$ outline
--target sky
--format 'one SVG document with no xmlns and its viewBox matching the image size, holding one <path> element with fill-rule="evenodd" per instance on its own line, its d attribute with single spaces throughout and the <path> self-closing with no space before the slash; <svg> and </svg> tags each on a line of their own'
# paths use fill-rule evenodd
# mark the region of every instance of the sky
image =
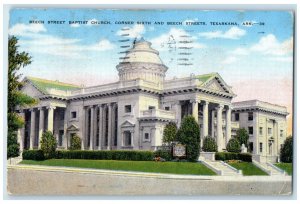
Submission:
<svg viewBox="0 0 300 204">
<path fill-rule="evenodd" d="M 124 55 L 125 47 L 132 44 L 134 40 L 142 37 L 146 40 L 151 42 L 153 48 L 159 51 L 161 59 L 169 69 L 166 74 L 166 79 L 171 79 L 175 77 L 185 77 L 191 74 L 199 75 L 214 72 L 218 72 L 228 85 L 230 85 L 237 96 L 232 101 L 257 99 L 288 107 L 288 135 L 292 130 L 293 46 L 293 13 L 286 11 L 231 11 L 167 10 L 110 10 L 88 9 L 54 9 L 14 9 L 10 11 L 9 35 L 13 35 L 19 38 L 19 50 L 28 52 L 32 57 L 32 63 L 28 66 L 21 70 L 23 76 L 31 76 L 88 86 L 97 85 L 117 81 L 118 77 L 116 66 Z M 186 56 L 181 53 L 192 53 Z M 45 23 L 36 23 L 41 21 Z"/>
</svg>

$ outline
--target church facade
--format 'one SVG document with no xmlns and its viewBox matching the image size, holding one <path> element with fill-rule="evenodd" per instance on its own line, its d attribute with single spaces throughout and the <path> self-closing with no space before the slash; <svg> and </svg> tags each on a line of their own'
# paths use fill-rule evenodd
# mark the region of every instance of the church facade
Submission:
<svg viewBox="0 0 300 204">
<path fill-rule="evenodd" d="M 249 125 L 237 120 L 232 120 L 240 110 L 238 103 L 232 103 L 232 99 L 236 96 L 230 87 L 217 72 L 203 75 L 190 75 L 189 77 L 164 80 L 168 68 L 159 57 L 159 53 L 151 47 L 151 43 L 142 39 L 133 45 L 124 58 L 116 67 L 119 74 L 119 81 L 112 83 L 89 87 L 81 87 L 71 84 L 30 77 L 25 77 L 22 91 L 28 95 L 38 99 L 38 104 L 27 109 L 20 110 L 20 115 L 25 119 L 25 127 L 19 130 L 19 140 L 21 150 L 39 148 L 42 134 L 46 129 L 53 132 L 58 142 L 58 148 L 67 149 L 70 145 L 71 136 L 78 135 L 82 142 L 81 148 L 85 150 L 105 150 L 118 149 L 153 150 L 162 145 L 162 136 L 165 125 L 170 122 L 175 122 L 179 128 L 182 118 L 186 115 L 193 115 L 199 124 L 202 138 L 208 135 L 215 137 L 219 151 L 226 149 L 226 145 L 230 138 L 235 135 L 236 130 L 240 127 L 248 128 Z M 271 152 L 274 156 L 278 156 L 278 149 L 286 137 L 286 108 L 282 107 L 279 112 L 281 123 L 276 126 L 282 136 L 281 140 L 273 140 L 277 149 Z M 251 141 L 256 154 L 261 154 L 257 150 L 260 142 L 255 141 L 258 137 L 259 125 L 252 125 L 255 130 Z M 272 110 L 279 107 L 269 106 L 266 110 Z M 257 116 L 256 122 L 261 120 L 261 116 Z M 254 119 L 258 110 L 254 109 Z M 251 110 L 247 107 L 244 111 Z M 277 113 L 271 111 L 273 115 Z"/>
</svg>

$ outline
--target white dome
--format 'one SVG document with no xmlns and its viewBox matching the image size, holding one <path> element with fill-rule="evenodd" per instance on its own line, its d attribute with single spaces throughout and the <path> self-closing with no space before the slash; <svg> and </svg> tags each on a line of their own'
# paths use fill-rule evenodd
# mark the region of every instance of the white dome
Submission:
<svg viewBox="0 0 300 204">
<path fill-rule="evenodd" d="M 132 63 L 139 62 L 148 63 L 163 64 L 163 63 L 159 56 L 159 52 L 151 48 L 151 43 L 146 41 L 142 38 L 141 40 L 135 43 L 132 49 L 128 50 L 128 52 L 123 61 L 123 63 Z"/>
</svg>

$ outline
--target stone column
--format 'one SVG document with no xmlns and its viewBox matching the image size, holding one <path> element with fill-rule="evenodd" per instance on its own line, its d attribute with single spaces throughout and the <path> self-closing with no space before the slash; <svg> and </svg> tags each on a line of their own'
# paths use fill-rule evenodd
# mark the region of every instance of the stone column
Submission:
<svg viewBox="0 0 300 204">
<path fill-rule="evenodd" d="M 273 125 L 274 129 L 273 128 L 274 132 L 274 135 L 273 133 L 274 137 L 274 141 L 273 146 L 274 144 L 273 151 L 273 155 L 279 155 L 277 154 L 278 150 L 278 139 L 279 139 L 278 137 L 280 133 L 279 134 L 278 125 L 278 121 L 275 120 L 274 123 L 274 127 Z"/>
<path fill-rule="evenodd" d="M 214 129 L 215 124 L 214 121 L 215 117 L 215 113 L 214 109 L 211 113 L 211 137 L 215 138 L 214 137 L 214 131 L 215 127 Z"/>
<path fill-rule="evenodd" d="M 132 131 L 130 131 L 131 135 L 131 147 L 134 147 L 134 132 Z"/>
<path fill-rule="evenodd" d="M 44 130 L 44 110 L 41 106 L 39 109 L 40 114 L 39 117 L 39 136 L 38 147 L 40 150 L 41 146 L 42 134 L 43 134 Z"/>
<path fill-rule="evenodd" d="M 65 149 L 69 149 L 68 148 L 70 145 L 70 139 L 67 135 L 67 128 L 68 114 L 67 107 L 64 111 L 64 132 L 63 147 L 64 145 Z"/>
<path fill-rule="evenodd" d="M 222 126 L 222 115 L 223 107 L 224 107 L 223 105 L 219 105 L 216 109 L 217 109 L 217 139 L 218 151 L 222 151 L 223 147 L 223 141 Z"/>
<path fill-rule="evenodd" d="M 200 103 L 196 100 L 192 100 L 190 101 L 192 104 L 192 115 L 195 119 L 198 124 L 198 103 Z"/>
<path fill-rule="evenodd" d="M 46 108 L 48 109 L 48 117 L 47 126 L 47 130 L 53 133 L 54 123 L 54 111 L 55 107 L 50 106 Z"/>
<path fill-rule="evenodd" d="M 87 142 L 88 127 L 89 129 L 88 124 L 88 111 L 89 111 L 88 107 L 84 107 L 83 110 L 83 128 L 82 132 L 81 145 L 81 149 L 84 150 L 86 149 L 88 141 Z"/>
<path fill-rule="evenodd" d="M 231 138 L 231 113 L 232 107 L 230 106 L 228 106 L 228 109 L 226 111 L 226 146 L 228 142 Z"/>
<path fill-rule="evenodd" d="M 90 106 L 91 113 L 90 116 L 90 128 L 89 126 L 90 130 L 90 144 L 89 149 L 92 150 L 93 150 L 94 140 L 94 107 L 92 106 Z"/>
<path fill-rule="evenodd" d="M 102 145 L 103 131 L 103 106 L 101 105 L 97 106 L 99 107 L 99 143 L 98 150 L 101 150 L 102 149 Z"/>
<path fill-rule="evenodd" d="M 181 124 L 181 117 L 182 111 L 181 113 L 182 109 L 181 111 L 181 105 L 180 101 L 178 101 L 173 105 L 175 106 L 175 110 L 177 122 L 177 127 L 179 128 Z"/>
<path fill-rule="evenodd" d="M 112 104 L 112 119 L 111 132 L 111 136 L 112 134 L 111 139 L 111 146 L 114 146 L 115 134 L 115 115 L 116 111 L 115 107 L 116 109 L 116 104 Z"/>
<path fill-rule="evenodd" d="M 203 142 L 204 138 L 208 135 L 208 108 L 209 102 L 205 101 L 204 100 L 203 107 L 203 125 L 202 127 L 203 129 L 200 142 L 201 142 L 201 147 L 203 146 Z"/>
<path fill-rule="evenodd" d="M 110 150 L 111 148 L 112 131 L 112 104 L 108 104 L 108 141 L 107 150 Z"/>
<path fill-rule="evenodd" d="M 20 116 L 24 121 L 24 126 L 23 126 L 19 129 L 18 130 L 18 142 L 20 145 L 20 151 L 22 152 L 24 148 L 24 144 L 25 128 L 26 123 L 25 119 L 25 115 L 24 110 L 21 110 L 19 114 Z"/>
<path fill-rule="evenodd" d="M 30 149 L 33 149 L 35 136 L 35 113 L 34 109 L 30 109 L 31 115 L 31 119 L 30 134 Z"/>
</svg>

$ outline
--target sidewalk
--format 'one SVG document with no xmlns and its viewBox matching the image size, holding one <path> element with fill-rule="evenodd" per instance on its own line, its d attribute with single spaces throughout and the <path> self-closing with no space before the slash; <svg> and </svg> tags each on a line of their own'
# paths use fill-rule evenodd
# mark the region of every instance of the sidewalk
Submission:
<svg viewBox="0 0 300 204">
<path fill-rule="evenodd" d="M 122 176 L 131 177 L 155 178 L 162 179 L 170 179 L 193 180 L 204 180 L 227 181 L 256 181 L 260 182 L 271 181 L 291 181 L 293 177 L 289 176 L 280 175 L 272 176 L 243 176 L 227 175 L 223 176 L 217 175 L 218 176 L 200 175 L 188 175 L 176 174 L 154 173 L 145 172 L 129 171 L 111 170 L 95 169 L 87 168 L 65 167 L 44 166 L 40 165 L 23 165 L 17 164 L 19 165 L 8 165 L 7 168 L 10 169 L 28 170 L 43 171 L 54 172 L 77 173 L 81 174 L 104 175 Z"/>
</svg>

